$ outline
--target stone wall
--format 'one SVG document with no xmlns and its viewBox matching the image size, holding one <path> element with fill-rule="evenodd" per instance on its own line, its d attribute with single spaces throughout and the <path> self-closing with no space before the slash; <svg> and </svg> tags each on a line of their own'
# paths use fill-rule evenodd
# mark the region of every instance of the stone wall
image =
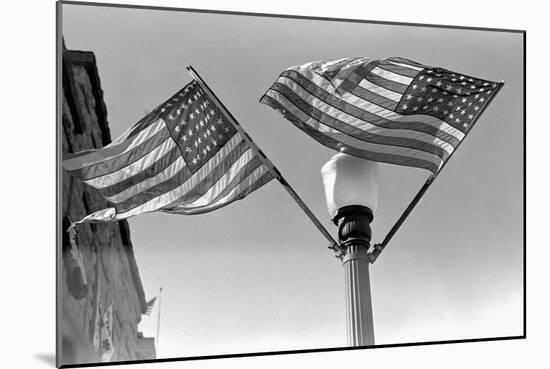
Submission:
<svg viewBox="0 0 550 369">
<path fill-rule="evenodd" d="M 100 224 L 82 224 L 77 227 L 76 243 L 82 257 L 86 280 L 85 285 L 74 278 L 74 262 L 71 258 L 69 236 L 65 231 L 71 222 L 97 210 L 108 207 L 108 203 L 93 189 L 63 171 L 60 187 L 62 194 L 62 262 L 59 271 L 61 304 L 57 306 L 61 311 L 60 331 L 62 338 L 60 364 L 95 362 L 100 361 L 98 353 L 92 346 L 92 339 L 96 306 L 98 302 L 106 309 L 112 301 L 113 305 L 114 354 L 111 361 L 149 359 L 155 358 L 154 346 L 150 342 L 144 346 L 142 335 L 138 335 L 137 326 L 146 310 L 146 301 L 133 251 L 128 223 L 123 221 Z M 61 142 L 63 154 L 102 147 L 111 141 L 106 111 L 94 54 L 90 52 L 73 51 L 64 49 L 62 79 L 63 99 L 61 133 Z"/>
</svg>

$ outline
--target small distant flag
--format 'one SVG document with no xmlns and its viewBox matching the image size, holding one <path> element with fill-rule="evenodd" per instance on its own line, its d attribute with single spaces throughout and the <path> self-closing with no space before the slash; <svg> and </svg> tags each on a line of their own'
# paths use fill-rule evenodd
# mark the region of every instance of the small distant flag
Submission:
<svg viewBox="0 0 550 369">
<path fill-rule="evenodd" d="M 194 80 L 129 129 L 120 137 L 104 148 L 77 153 L 63 162 L 64 168 L 71 174 L 98 190 L 113 206 L 98 211 L 75 223 L 118 220 L 149 212 L 158 211 L 179 214 L 198 214 L 212 211 L 244 197 L 270 181 L 274 176 L 242 134 L 197 82 Z"/>
<path fill-rule="evenodd" d="M 158 297 L 154 297 L 146 303 L 146 310 L 145 315 L 148 315 L 148 317 L 151 313 L 157 298 Z"/>
<path fill-rule="evenodd" d="M 435 174 L 460 143 L 503 83 L 490 81 L 437 67 L 432 67 L 399 57 L 380 59 L 361 57 L 309 63 L 289 68 L 284 71 L 260 101 L 282 112 L 286 118 L 299 128 L 322 144 L 339 151 L 374 161 L 426 169 Z"/>
</svg>

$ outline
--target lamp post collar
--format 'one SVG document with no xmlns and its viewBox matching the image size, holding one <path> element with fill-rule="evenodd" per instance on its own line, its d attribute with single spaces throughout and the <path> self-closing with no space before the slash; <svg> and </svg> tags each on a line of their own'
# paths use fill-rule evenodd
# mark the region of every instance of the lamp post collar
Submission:
<svg viewBox="0 0 550 369">
<path fill-rule="evenodd" d="M 374 215 L 371 209 L 365 206 L 359 205 L 348 205 L 350 206 L 345 206 L 339 209 L 336 214 L 332 220 L 335 225 L 338 225 L 341 219 L 347 216 L 363 216 L 367 217 L 369 223 L 371 223 L 374 218 Z"/>
<path fill-rule="evenodd" d="M 338 227 L 338 235 L 340 246 L 347 249 L 348 247 L 352 246 L 369 248 L 372 234 L 370 223 L 374 217 L 372 210 L 366 206 L 358 205 L 352 205 L 339 208 L 333 221 Z"/>
</svg>

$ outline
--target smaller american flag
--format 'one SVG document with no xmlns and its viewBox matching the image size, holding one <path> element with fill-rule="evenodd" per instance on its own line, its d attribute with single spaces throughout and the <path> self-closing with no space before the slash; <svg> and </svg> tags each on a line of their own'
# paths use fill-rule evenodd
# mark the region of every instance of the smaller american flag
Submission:
<svg viewBox="0 0 550 369">
<path fill-rule="evenodd" d="M 158 297 L 155 297 L 151 299 L 146 303 L 146 310 L 145 315 L 149 316 L 150 315 L 152 311 L 157 298 Z"/>
<path fill-rule="evenodd" d="M 437 173 L 444 163 L 453 153 L 492 98 L 502 86 L 502 82 L 494 82 L 437 67 L 432 67 L 404 58 L 394 57 L 383 59 L 361 57 L 326 61 L 312 62 L 289 68 L 283 72 L 260 101 L 278 110 L 296 126 L 321 143 L 336 150 L 374 161 L 421 168 Z"/>
<path fill-rule="evenodd" d="M 89 215 L 77 223 L 118 220 L 148 212 L 157 211 L 179 214 L 198 214 L 212 211 L 244 197 L 275 178 L 258 153 L 241 133 L 197 82 L 193 81 L 179 91 L 109 145 L 101 149 L 77 153 L 63 162 L 65 169 L 98 191 L 112 206 Z"/>
</svg>

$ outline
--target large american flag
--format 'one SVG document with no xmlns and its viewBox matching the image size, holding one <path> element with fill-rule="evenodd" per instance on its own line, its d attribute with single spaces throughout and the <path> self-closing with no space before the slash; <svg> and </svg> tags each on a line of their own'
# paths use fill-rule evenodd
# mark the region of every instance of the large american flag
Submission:
<svg viewBox="0 0 550 369">
<path fill-rule="evenodd" d="M 282 112 L 287 119 L 321 143 L 336 150 L 374 161 L 423 168 L 436 173 L 461 142 L 492 97 L 502 87 L 502 82 L 493 82 L 440 68 L 427 66 L 407 59 L 396 57 L 381 59 L 364 57 L 360 58 L 347 58 L 325 62 L 313 62 L 289 68 L 284 71 L 260 101 Z"/>
<path fill-rule="evenodd" d="M 255 151 L 196 81 L 193 81 L 129 129 L 119 138 L 104 148 L 78 153 L 63 162 L 64 169 L 99 191 L 113 206 L 93 213 L 81 220 L 87 222 L 124 219 L 139 214 L 155 211 L 182 214 L 196 214 L 212 211 L 244 197 L 268 182 L 274 177 Z"/>
</svg>

